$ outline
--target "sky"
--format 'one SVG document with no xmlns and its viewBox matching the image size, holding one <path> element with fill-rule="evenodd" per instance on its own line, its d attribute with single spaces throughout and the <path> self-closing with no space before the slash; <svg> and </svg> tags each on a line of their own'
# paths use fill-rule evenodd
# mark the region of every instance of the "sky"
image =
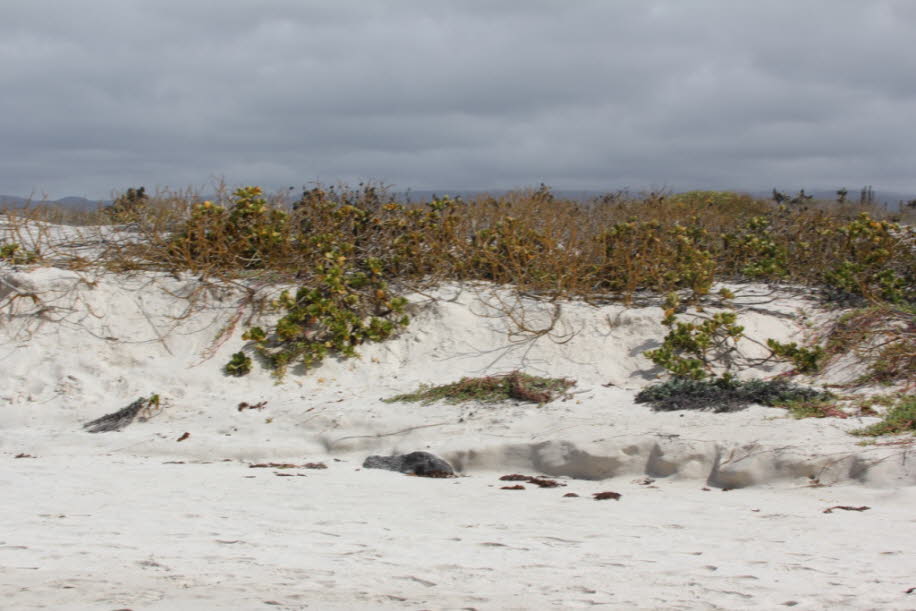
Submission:
<svg viewBox="0 0 916 611">
<path fill-rule="evenodd" d="M 0 12 L 0 194 L 104 199 L 127 187 L 208 189 L 221 179 L 230 185 L 257 184 L 269 189 L 371 181 L 402 189 L 499 189 L 548 185 L 558 189 L 730 188 L 752 190 L 873 186 L 916 195 L 916 2 L 908 0 L 250 0 L 4 0 Z"/>
</svg>

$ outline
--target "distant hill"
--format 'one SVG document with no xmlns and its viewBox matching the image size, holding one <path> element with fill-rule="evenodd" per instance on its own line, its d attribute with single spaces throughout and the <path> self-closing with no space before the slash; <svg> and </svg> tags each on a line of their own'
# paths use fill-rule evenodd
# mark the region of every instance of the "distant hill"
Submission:
<svg viewBox="0 0 916 611">
<path fill-rule="evenodd" d="M 454 198 L 470 199 L 486 194 L 498 197 L 512 191 L 508 189 L 459 189 L 407 190 L 393 189 L 389 192 L 399 201 L 426 202 L 435 197 L 448 196 Z M 9 195 L 0 195 L 0 207 L 19 208 L 26 206 L 56 206 L 79 210 L 93 210 L 111 204 L 112 200 L 91 200 L 83 197 L 69 196 L 54 200 L 30 200 L 24 197 Z M 898 210 L 901 202 L 908 202 L 916 199 L 916 193 L 908 193 L 885 191 L 874 189 L 874 201 L 890 210 Z M 617 189 L 593 190 L 551 189 L 555 198 L 587 202 L 608 193 L 615 193 Z M 820 189 L 806 190 L 806 194 L 812 195 L 815 199 L 832 201 L 836 199 L 836 191 Z M 745 192 L 755 197 L 769 199 L 773 191 L 734 189 L 740 192 Z M 860 189 L 850 189 L 846 199 L 851 203 L 859 202 Z M 790 196 L 797 195 L 798 189 L 779 188 L 780 191 Z M 644 189 L 633 189 L 629 191 L 635 195 L 641 194 Z"/>
<path fill-rule="evenodd" d="M 28 206 L 56 206 L 80 210 L 93 210 L 111 203 L 110 201 L 102 201 L 90 200 L 82 197 L 72 196 L 65 197 L 55 200 L 32 200 L 18 196 L 6 195 L 0 195 L 0 208 L 20 208 Z"/>
</svg>

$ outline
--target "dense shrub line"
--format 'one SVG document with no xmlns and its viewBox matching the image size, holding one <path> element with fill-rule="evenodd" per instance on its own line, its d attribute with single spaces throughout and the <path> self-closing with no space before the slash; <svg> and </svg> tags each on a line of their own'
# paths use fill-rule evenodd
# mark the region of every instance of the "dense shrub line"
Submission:
<svg viewBox="0 0 916 611">
<path fill-rule="evenodd" d="M 257 187 L 243 187 L 214 201 L 200 201 L 191 194 L 149 195 L 143 188 L 130 190 L 99 215 L 98 223 L 121 222 L 140 237 L 130 241 L 109 240 L 98 263 L 115 270 L 156 269 L 236 280 L 258 278 L 297 286 L 274 303 L 283 316 L 273 330 L 250 328 L 246 335 L 266 363 L 280 374 L 296 361 L 311 367 L 330 354 L 352 356 L 362 342 L 383 340 L 408 323 L 398 293 L 403 286 L 446 281 L 490 281 L 548 297 L 632 301 L 640 292 L 679 293 L 687 305 L 708 294 L 716 281 L 792 282 L 819 288 L 832 298 L 870 300 L 907 308 L 916 301 L 916 237 L 912 228 L 845 206 L 815 206 L 806 198 L 790 205 L 730 192 L 700 191 L 676 195 L 654 194 L 638 197 L 614 193 L 586 203 L 556 199 L 548 187 L 459 202 L 444 196 L 421 204 L 404 204 L 376 185 L 361 185 L 356 189 L 313 187 L 292 201 L 280 196 L 268 197 Z M 704 378 L 712 352 L 727 354 L 741 330 L 725 319 L 688 329 L 667 314 L 672 340 L 653 357 L 678 377 Z M 820 356 L 789 345 L 770 347 L 813 371 Z M 38 258 L 14 244 L 5 244 L 1 257 L 18 264 Z M 232 366 L 234 375 L 247 369 L 243 360 Z M 911 358 L 907 347 L 895 367 Z M 72 265 L 90 264 L 74 257 Z"/>
<path fill-rule="evenodd" d="M 353 267 L 365 269 L 370 259 L 377 262 L 382 276 L 389 280 L 486 280 L 569 297 L 611 296 L 627 302 L 644 289 L 663 294 L 676 289 L 696 297 L 706 294 L 715 281 L 748 280 L 802 283 L 827 289 L 836 297 L 857 296 L 899 303 L 916 301 L 916 236 L 912 228 L 845 206 L 786 205 L 729 192 L 694 192 L 674 195 L 652 194 L 637 198 L 619 194 L 584 203 L 556 199 L 547 187 L 464 201 L 444 197 L 420 204 L 404 204 L 377 186 L 363 185 L 356 189 L 313 187 L 294 200 L 265 196 L 259 187 L 243 187 L 218 202 L 196 201 L 193 195 L 158 197 L 133 189 L 100 217 L 134 225 L 144 238 L 130 248 L 112 247 L 104 258 L 122 268 L 157 266 L 168 270 L 185 269 L 209 275 L 245 275 L 262 269 L 307 280 L 315 275 L 329 251 L 349 258 Z"/>
</svg>

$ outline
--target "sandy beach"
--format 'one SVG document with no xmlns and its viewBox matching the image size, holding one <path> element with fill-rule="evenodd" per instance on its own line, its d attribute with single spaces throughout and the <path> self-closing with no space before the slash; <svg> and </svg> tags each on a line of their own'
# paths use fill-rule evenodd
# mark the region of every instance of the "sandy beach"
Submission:
<svg viewBox="0 0 916 611">
<path fill-rule="evenodd" d="M 537 338 L 513 335 L 511 321 L 500 314 L 498 288 L 449 286 L 410 296 L 412 323 L 396 340 L 360 346 L 361 359 L 330 360 L 306 373 L 293 368 L 280 384 L 261 366 L 244 378 L 227 377 L 221 366 L 246 344 L 239 296 L 229 291 L 201 291 L 195 278 L 155 273 L 107 274 L 7 266 L 0 269 L 0 462 L 0 595 L 9 609 L 532 609 L 597 607 L 619 609 L 915 609 L 916 481 L 911 445 L 863 444 L 848 432 L 878 419 L 865 417 L 794 420 L 784 409 L 755 406 L 735 413 L 655 412 L 633 396 L 660 374 L 642 354 L 662 339 L 661 308 L 565 303 L 554 330 Z M 381 400 L 420 386 L 516 370 L 577 380 L 569 395 L 544 405 L 386 403 Z M 803 292 L 746 285 L 734 302 L 750 337 L 798 338 L 823 312 Z M 454 466 L 459 477 L 438 480 L 361 467 L 365 457 L 423 450 L 442 456 Z M 119 432 L 89 434 L 82 425 L 155 393 L 162 403 Z M 540 475 L 556 479 L 557 487 L 508 489 L 507 474 Z M 813 382 L 843 381 L 855 364 L 841 363 Z M 549 320 L 552 311 L 534 301 L 522 305 L 532 322 Z M 781 371 L 775 366 L 744 373 L 765 378 Z M 600 492 L 617 492 L 620 499 L 595 500 Z"/>
</svg>

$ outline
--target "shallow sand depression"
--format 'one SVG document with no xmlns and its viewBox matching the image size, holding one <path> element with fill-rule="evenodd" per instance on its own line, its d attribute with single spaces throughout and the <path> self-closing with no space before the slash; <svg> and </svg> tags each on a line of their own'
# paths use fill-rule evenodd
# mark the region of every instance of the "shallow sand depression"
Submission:
<svg viewBox="0 0 916 611">
<path fill-rule="evenodd" d="M 94 275 L 51 268 L 18 269 L 0 268 L 0 462 L 0 594 L 9 608 L 138 609 L 263 608 L 312 609 L 526 609 L 591 607 L 665 609 L 916 609 L 914 570 L 916 478 L 910 446 L 863 446 L 847 431 L 875 421 L 868 418 L 794 420 L 782 409 L 753 406 L 737 413 L 655 412 L 632 397 L 659 374 L 641 354 L 662 341 L 661 308 L 565 304 L 552 332 L 538 338 L 515 335 L 495 289 L 448 286 L 412 299 L 412 323 L 397 340 L 362 347 L 360 360 L 330 361 L 308 373 L 294 370 L 278 385 L 258 364 L 246 378 L 227 378 L 220 367 L 244 345 L 237 294 L 199 291 L 194 279 L 152 274 Z M 547 404 L 386 404 L 380 400 L 430 384 L 514 370 L 578 380 L 568 396 Z M 798 338 L 821 313 L 805 296 L 747 285 L 735 303 L 752 337 Z M 460 477 L 434 480 L 360 467 L 366 455 L 430 451 L 451 461 Z M 117 432 L 89 434 L 82 425 L 156 392 L 163 408 Z M 501 476 L 514 473 L 549 476 L 564 485 L 510 490 Z M 547 305 L 524 303 L 530 324 L 551 320 Z M 325 463 L 325 469 L 250 466 Z M 619 492 L 620 499 L 595 500 L 594 493 Z M 748 373 L 766 378 L 781 371 L 776 368 Z M 265 403 L 261 409 L 237 409 L 240 403 Z M 843 379 L 839 369 L 824 379 Z"/>
</svg>

